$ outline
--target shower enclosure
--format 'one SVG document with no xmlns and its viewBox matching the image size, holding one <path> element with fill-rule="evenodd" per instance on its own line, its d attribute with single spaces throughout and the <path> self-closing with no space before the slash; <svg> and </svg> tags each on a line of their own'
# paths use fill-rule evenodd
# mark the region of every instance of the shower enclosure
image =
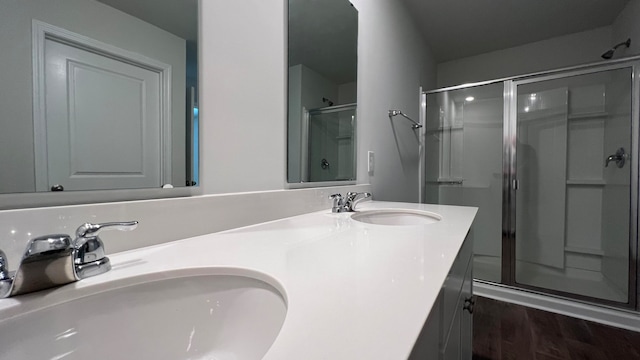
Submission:
<svg viewBox="0 0 640 360">
<path fill-rule="evenodd" d="M 474 276 L 477 280 L 617 307 L 636 309 L 636 260 L 638 212 L 638 97 L 640 62 L 636 59 L 605 63 L 432 91 L 423 94 L 425 121 L 425 152 L 423 202 L 432 203 L 478 206 L 479 210 L 471 235 L 474 239 Z"/>
<path fill-rule="evenodd" d="M 303 109 L 302 144 L 301 168 L 302 172 L 302 181 L 309 182 L 355 180 L 355 138 L 356 112 L 357 104 L 353 103 L 309 110 Z"/>
</svg>

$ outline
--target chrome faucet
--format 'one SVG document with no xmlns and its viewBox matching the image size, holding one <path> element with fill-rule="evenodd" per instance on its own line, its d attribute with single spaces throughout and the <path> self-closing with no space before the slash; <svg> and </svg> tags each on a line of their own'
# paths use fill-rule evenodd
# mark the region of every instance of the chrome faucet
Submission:
<svg viewBox="0 0 640 360">
<path fill-rule="evenodd" d="M 372 194 L 367 192 L 358 193 L 356 192 L 348 192 L 345 198 L 339 193 L 329 196 L 329 199 L 333 200 L 332 213 L 351 212 L 355 211 L 355 206 L 361 201 L 372 196 Z"/>
<path fill-rule="evenodd" d="M 129 222 L 113 222 L 98 224 L 85 223 L 76 230 L 76 238 L 74 241 L 74 247 L 75 251 L 74 258 L 74 270 L 77 280 L 101 274 L 110 270 L 111 266 L 109 258 L 105 256 L 104 245 L 102 241 L 98 236 L 98 232 L 104 229 L 106 230 L 113 229 L 123 231 L 128 231 L 136 229 L 139 222 L 135 221 Z"/>
<path fill-rule="evenodd" d="M 334 213 L 338 213 L 345 212 L 344 202 L 345 200 L 343 196 L 339 193 L 329 195 L 329 199 L 333 201 L 332 208 L 332 212 Z"/>
<path fill-rule="evenodd" d="M 97 234 L 101 229 L 133 230 L 137 227 L 138 221 L 97 224 L 84 223 L 76 231 L 76 239 L 72 241 L 69 235 L 63 234 L 47 235 L 30 240 L 18 268 L 15 272 L 10 272 L 5 253 L 0 250 L 0 298 L 10 297 L 46 289 L 66 284 L 109 271 L 111 267 L 109 259 L 105 255 L 104 246 Z"/>
</svg>

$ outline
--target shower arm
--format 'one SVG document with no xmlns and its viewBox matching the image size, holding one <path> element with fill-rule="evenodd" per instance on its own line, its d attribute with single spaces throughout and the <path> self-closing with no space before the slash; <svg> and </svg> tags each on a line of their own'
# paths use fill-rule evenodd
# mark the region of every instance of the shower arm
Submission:
<svg viewBox="0 0 640 360">
<path fill-rule="evenodd" d="M 418 123 L 406 115 L 400 110 L 389 110 L 389 118 L 391 118 L 395 116 L 400 115 L 411 122 L 412 122 L 411 128 L 413 129 L 417 129 L 422 128 L 422 125 Z"/>
</svg>

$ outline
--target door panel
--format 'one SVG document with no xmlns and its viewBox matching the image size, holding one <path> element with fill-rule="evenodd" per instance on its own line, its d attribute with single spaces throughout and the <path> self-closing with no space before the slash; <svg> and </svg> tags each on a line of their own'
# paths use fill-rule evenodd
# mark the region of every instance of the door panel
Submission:
<svg viewBox="0 0 640 360">
<path fill-rule="evenodd" d="M 308 160 L 306 165 L 308 177 L 303 176 L 303 181 L 342 181 L 355 179 L 355 135 L 356 109 L 354 105 L 343 105 L 335 107 L 312 110 L 308 111 L 308 137 L 306 143 L 308 147 Z"/>
<path fill-rule="evenodd" d="M 84 190 L 102 188 L 116 189 L 123 188 L 145 188 L 161 186 L 161 91 L 159 73 L 76 47 L 47 39 L 45 47 L 45 76 L 48 167 L 49 187 L 59 183 L 66 190 Z"/>
<path fill-rule="evenodd" d="M 558 268 L 564 267 L 564 253 L 566 184 L 567 116 L 568 98 L 567 87 L 547 90 L 531 89 L 521 85 L 518 90 L 518 124 L 516 148 L 517 166 L 517 177 L 519 182 L 516 203 L 517 252 L 516 256 L 517 260 Z"/>
<path fill-rule="evenodd" d="M 528 80 L 516 85 L 517 100 L 516 141 L 516 175 L 519 187 L 514 191 L 516 208 L 515 225 L 515 282 L 521 285 L 550 290 L 562 294 L 622 303 L 629 302 L 629 229 L 631 202 L 631 162 L 619 168 L 613 160 L 607 167 L 605 159 L 615 155 L 618 148 L 631 149 L 631 101 L 632 67 L 607 71 L 596 71 L 538 81 Z"/>
<path fill-rule="evenodd" d="M 502 174 L 503 102 L 504 83 L 496 83 L 487 85 L 427 95 L 425 153 L 426 174 L 425 195 L 425 202 L 452 205 L 475 206 L 479 208 L 472 233 L 474 245 L 474 266 L 478 279 L 499 282 L 501 278 L 502 214 Z"/>
</svg>

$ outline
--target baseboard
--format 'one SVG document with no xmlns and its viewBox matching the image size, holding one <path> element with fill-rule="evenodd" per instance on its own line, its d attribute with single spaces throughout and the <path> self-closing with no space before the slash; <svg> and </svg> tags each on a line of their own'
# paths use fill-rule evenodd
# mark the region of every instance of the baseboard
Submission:
<svg viewBox="0 0 640 360">
<path fill-rule="evenodd" d="M 501 285 L 488 283 L 481 281 L 474 280 L 474 295 L 485 297 L 497 300 L 539 309 L 599 323 L 633 331 L 640 332 L 640 313 L 621 309 L 615 309 L 608 307 L 598 306 L 560 298 L 538 294 Z"/>
</svg>

